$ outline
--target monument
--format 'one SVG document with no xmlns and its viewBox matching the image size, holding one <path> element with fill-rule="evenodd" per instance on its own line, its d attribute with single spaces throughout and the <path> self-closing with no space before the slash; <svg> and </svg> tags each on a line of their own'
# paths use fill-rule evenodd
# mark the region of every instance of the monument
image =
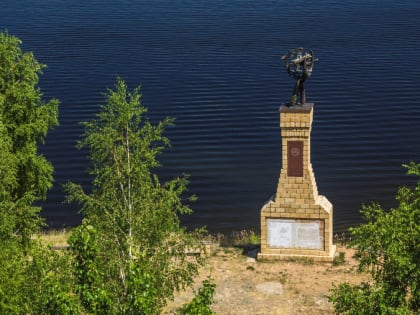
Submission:
<svg viewBox="0 0 420 315">
<path fill-rule="evenodd" d="M 313 118 L 314 104 L 306 102 L 304 83 L 311 75 L 315 59 L 312 51 L 304 52 L 303 48 L 291 49 L 288 54 L 282 57 L 288 73 L 297 81 L 295 85 L 290 103 L 282 104 L 280 108 L 280 123 L 282 143 L 282 165 L 276 193 L 264 205 L 261 210 L 261 250 L 258 254 L 258 259 L 275 259 L 308 258 L 315 261 L 332 262 L 336 249 L 332 242 L 333 230 L 333 207 L 326 197 L 318 194 L 315 178 L 310 159 L 310 136 Z"/>
</svg>

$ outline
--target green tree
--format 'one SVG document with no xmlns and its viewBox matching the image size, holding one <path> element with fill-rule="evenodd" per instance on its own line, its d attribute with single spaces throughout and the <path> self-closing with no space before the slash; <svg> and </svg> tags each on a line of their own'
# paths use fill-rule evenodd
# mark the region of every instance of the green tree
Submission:
<svg viewBox="0 0 420 315">
<path fill-rule="evenodd" d="M 367 222 L 355 228 L 350 229 L 353 239 L 350 245 L 357 249 L 356 257 L 359 261 L 359 271 L 369 271 L 373 280 L 359 285 L 341 284 L 333 288 L 330 299 L 334 304 L 335 309 L 338 314 L 419 314 L 420 308 L 420 180 L 414 189 L 403 187 L 399 188 L 396 198 L 398 206 L 385 212 L 376 202 L 369 206 L 363 206 L 361 212 Z M 408 174 L 420 176 L 420 165 L 413 163 L 404 166 L 408 169 Z"/>
<path fill-rule="evenodd" d="M 144 116 L 146 108 L 141 105 L 141 96 L 138 88 L 128 93 L 126 83 L 118 78 L 114 90 L 110 89 L 106 95 L 106 103 L 93 121 L 84 123 L 85 131 L 82 139 L 78 144 L 79 148 L 88 147 L 93 166 L 90 173 L 93 177 L 92 187 L 89 193 L 84 192 L 81 186 L 71 183 L 67 184 L 68 202 L 80 202 L 85 219 L 70 240 L 70 245 L 75 257 L 75 267 L 78 273 L 78 291 L 83 304 L 89 313 L 98 314 L 158 314 L 164 305 L 167 298 L 172 298 L 175 291 L 191 284 L 202 261 L 200 257 L 188 257 L 186 252 L 196 245 L 197 237 L 200 231 L 188 232 L 180 226 L 178 215 L 191 213 L 190 208 L 185 204 L 184 196 L 188 182 L 186 177 L 176 178 L 162 184 L 153 170 L 160 165 L 157 159 L 158 155 L 169 145 L 169 141 L 163 134 L 166 127 L 173 125 L 173 119 L 167 118 L 153 126 Z"/>
<path fill-rule="evenodd" d="M 60 255 L 42 245 L 38 240 L 32 239 L 33 233 L 39 231 L 43 221 L 39 215 L 40 207 L 34 206 L 35 202 L 45 199 L 47 190 L 52 186 L 53 167 L 38 151 L 38 146 L 43 143 L 49 130 L 58 124 L 58 101 L 54 99 L 47 102 L 42 101 L 42 94 L 38 86 L 38 77 L 45 66 L 37 61 L 31 52 L 22 52 L 20 39 L 0 31 L 0 200 L 0 314 L 79 314 L 81 309 L 78 297 L 72 290 L 71 263 L 68 255 Z"/>
<path fill-rule="evenodd" d="M 38 86 L 38 77 L 45 65 L 39 63 L 31 52 L 21 52 L 21 40 L 5 32 L 0 32 L 0 127 L 1 145 L 0 176 L 2 180 L 0 187 L 1 218 L 0 237 L 5 238 L 12 236 L 19 237 L 22 242 L 27 242 L 33 233 L 38 230 L 42 222 L 39 215 L 40 207 L 34 206 L 34 202 L 45 199 L 47 190 L 52 186 L 53 178 L 52 179 L 53 168 L 43 155 L 37 152 L 38 145 L 43 143 L 49 130 L 58 124 L 58 101 L 54 99 L 47 102 L 42 101 L 42 94 Z"/>
</svg>

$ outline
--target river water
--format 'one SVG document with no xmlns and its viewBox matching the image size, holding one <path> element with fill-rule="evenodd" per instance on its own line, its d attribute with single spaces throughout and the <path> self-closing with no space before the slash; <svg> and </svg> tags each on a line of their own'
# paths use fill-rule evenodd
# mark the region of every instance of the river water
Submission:
<svg viewBox="0 0 420 315">
<path fill-rule="evenodd" d="M 76 205 L 63 205 L 62 184 L 70 180 L 88 186 L 86 152 L 75 150 L 75 143 L 82 131 L 79 122 L 90 120 L 104 102 L 103 93 L 114 84 L 117 75 L 125 79 L 131 89 L 141 84 L 143 105 L 148 106 L 150 120 L 157 121 L 168 115 L 176 118 L 176 126 L 167 130 L 173 146 L 162 155 L 163 168 L 159 172 L 162 179 L 190 173 L 190 191 L 200 199 L 192 205 L 195 214 L 182 219 L 189 227 L 207 225 L 210 231 L 250 228 L 259 228 L 259 211 L 264 202 L 275 192 L 281 165 L 281 145 L 278 107 L 289 99 L 294 83 L 287 75 L 279 58 L 291 48 L 298 47 L 312 48 L 319 59 L 306 85 L 308 101 L 316 103 L 312 133 L 312 163 L 320 195 L 325 195 L 334 204 L 334 230 L 339 233 L 360 222 L 359 210 L 362 203 L 379 202 L 386 208 L 392 207 L 397 187 L 403 184 L 412 185 L 414 180 L 406 176 L 401 164 L 420 160 L 420 43 L 420 2 L 415 0 L 399 1 L 347 0 L 306 1 L 186 0 L 99 1 L 79 0 L 2 0 L 0 4 L 0 27 L 23 40 L 23 49 L 33 51 L 37 59 L 48 66 L 41 78 L 40 85 L 46 99 L 53 97 L 60 99 L 60 126 L 50 133 L 41 150 L 55 166 L 55 184 L 43 206 L 43 215 L 52 227 L 72 226 L 81 221 Z"/>
</svg>

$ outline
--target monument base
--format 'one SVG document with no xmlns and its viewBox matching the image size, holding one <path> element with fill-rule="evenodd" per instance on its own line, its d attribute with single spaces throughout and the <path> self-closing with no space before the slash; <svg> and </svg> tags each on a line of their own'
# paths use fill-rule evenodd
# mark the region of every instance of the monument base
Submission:
<svg viewBox="0 0 420 315">
<path fill-rule="evenodd" d="M 280 261 L 284 260 L 289 261 L 301 260 L 304 261 L 311 260 L 309 261 L 319 262 L 332 263 L 334 259 L 336 252 L 336 245 L 332 245 L 328 254 L 329 255 L 324 255 L 306 254 L 304 250 L 293 249 L 294 254 L 281 254 L 275 253 L 271 254 L 267 253 L 257 253 L 257 261 Z M 297 251 L 301 251 L 302 254 L 297 254 Z"/>
<path fill-rule="evenodd" d="M 319 262 L 333 262 L 336 251 L 336 246 L 332 244 L 332 205 L 325 196 L 318 195 L 314 201 L 297 199 L 291 199 L 291 204 L 287 205 L 277 202 L 272 199 L 267 202 L 261 210 L 261 250 L 257 257 L 258 260 L 282 260 L 307 259 Z"/>
</svg>

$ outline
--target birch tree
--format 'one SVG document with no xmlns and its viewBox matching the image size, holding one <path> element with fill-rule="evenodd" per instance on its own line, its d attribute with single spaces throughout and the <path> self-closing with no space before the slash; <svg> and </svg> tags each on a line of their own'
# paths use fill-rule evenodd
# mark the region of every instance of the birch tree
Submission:
<svg viewBox="0 0 420 315">
<path fill-rule="evenodd" d="M 173 124 L 173 119 L 167 118 L 155 125 L 145 119 L 146 108 L 141 105 L 141 96 L 139 87 L 129 92 L 124 81 L 118 78 L 114 89 L 109 89 L 106 95 L 106 103 L 93 121 L 84 123 L 85 129 L 82 139 L 78 144 L 79 148 L 87 147 L 92 165 L 90 174 L 93 178 L 91 191 L 86 193 L 80 185 L 70 183 L 66 185 L 69 202 L 79 202 L 84 218 L 83 224 L 74 232 L 69 244 L 75 257 L 75 265 L 78 278 L 78 291 L 87 310 L 92 313 L 111 314 L 157 314 L 165 304 L 165 300 L 172 297 L 174 292 L 192 283 L 202 258 L 187 257 L 186 252 L 193 246 L 199 231 L 188 233 L 181 227 L 178 215 L 191 213 L 191 209 L 185 203 L 184 195 L 188 181 L 186 177 L 176 178 L 162 184 L 154 171 L 160 164 L 157 158 L 169 144 L 169 140 L 163 135 L 165 128 Z"/>
</svg>

